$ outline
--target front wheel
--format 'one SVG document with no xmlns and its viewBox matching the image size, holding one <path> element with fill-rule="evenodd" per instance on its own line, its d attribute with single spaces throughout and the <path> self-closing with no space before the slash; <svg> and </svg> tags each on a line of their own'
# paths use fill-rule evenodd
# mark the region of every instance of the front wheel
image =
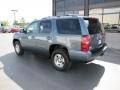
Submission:
<svg viewBox="0 0 120 90">
<path fill-rule="evenodd" d="M 14 48 L 17 55 L 21 56 L 25 53 L 24 52 L 21 45 L 19 41 L 15 41 L 14 44 Z"/>
<path fill-rule="evenodd" d="M 69 59 L 68 53 L 65 51 L 61 49 L 57 49 L 59 50 L 55 50 L 52 54 L 52 56 L 51 54 L 52 64 L 54 68 L 60 71 L 64 71 L 69 69 L 70 68 L 72 64 Z"/>
</svg>

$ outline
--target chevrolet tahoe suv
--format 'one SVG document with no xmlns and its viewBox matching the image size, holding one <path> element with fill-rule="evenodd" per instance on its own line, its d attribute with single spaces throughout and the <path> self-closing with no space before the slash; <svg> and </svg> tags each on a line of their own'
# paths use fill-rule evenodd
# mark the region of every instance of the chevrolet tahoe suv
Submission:
<svg viewBox="0 0 120 90">
<path fill-rule="evenodd" d="M 105 34 L 104 30 L 101 25 L 98 19 L 96 18 L 79 16 L 77 15 L 69 15 L 67 16 L 56 16 L 44 18 L 43 19 L 34 21 L 31 23 L 24 29 L 20 32 L 14 34 L 13 40 L 13 44 L 16 54 L 20 56 L 23 55 L 25 50 L 29 50 L 39 52 L 40 55 L 48 56 L 51 58 L 51 62 L 54 68 L 60 71 L 64 71 L 69 69 L 71 66 L 73 62 L 83 62 L 87 63 L 95 59 L 97 56 L 102 55 L 103 55 L 107 47 L 106 43 L 105 42 Z"/>
</svg>

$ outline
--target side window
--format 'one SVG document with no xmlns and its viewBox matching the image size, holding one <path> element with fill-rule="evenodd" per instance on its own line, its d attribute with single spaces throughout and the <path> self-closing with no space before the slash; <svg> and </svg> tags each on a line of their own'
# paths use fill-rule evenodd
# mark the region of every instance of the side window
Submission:
<svg viewBox="0 0 120 90">
<path fill-rule="evenodd" d="M 30 24 L 27 28 L 27 33 L 38 33 L 39 29 L 38 26 L 38 22 L 34 22 Z"/>
<path fill-rule="evenodd" d="M 57 21 L 56 19 L 57 29 L 59 34 L 71 34 L 80 35 L 81 33 L 81 29 L 79 21 L 79 19 L 58 19 Z"/>
<path fill-rule="evenodd" d="M 50 20 L 44 20 L 46 21 L 41 21 L 40 24 L 39 28 L 40 26 L 40 33 L 51 33 L 52 29 L 52 24 Z"/>
</svg>

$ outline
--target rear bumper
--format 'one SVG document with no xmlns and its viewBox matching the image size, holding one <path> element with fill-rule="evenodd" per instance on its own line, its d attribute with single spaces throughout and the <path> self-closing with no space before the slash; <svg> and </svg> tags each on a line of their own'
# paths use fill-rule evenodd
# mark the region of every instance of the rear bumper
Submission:
<svg viewBox="0 0 120 90">
<path fill-rule="evenodd" d="M 107 48 L 107 44 L 104 44 L 103 46 L 98 49 L 94 51 L 82 52 L 84 51 L 75 51 L 71 50 L 69 53 L 69 54 L 71 61 L 87 61 L 88 62 L 93 60 L 98 56 L 105 52 Z"/>
</svg>

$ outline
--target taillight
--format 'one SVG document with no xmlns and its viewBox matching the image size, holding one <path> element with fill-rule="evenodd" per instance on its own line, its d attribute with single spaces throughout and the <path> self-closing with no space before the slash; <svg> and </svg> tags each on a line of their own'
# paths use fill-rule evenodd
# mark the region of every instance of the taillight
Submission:
<svg viewBox="0 0 120 90">
<path fill-rule="evenodd" d="M 88 35 L 83 35 L 81 41 L 81 51 L 87 52 L 88 50 L 89 52 L 90 42 L 90 36 Z"/>
</svg>

